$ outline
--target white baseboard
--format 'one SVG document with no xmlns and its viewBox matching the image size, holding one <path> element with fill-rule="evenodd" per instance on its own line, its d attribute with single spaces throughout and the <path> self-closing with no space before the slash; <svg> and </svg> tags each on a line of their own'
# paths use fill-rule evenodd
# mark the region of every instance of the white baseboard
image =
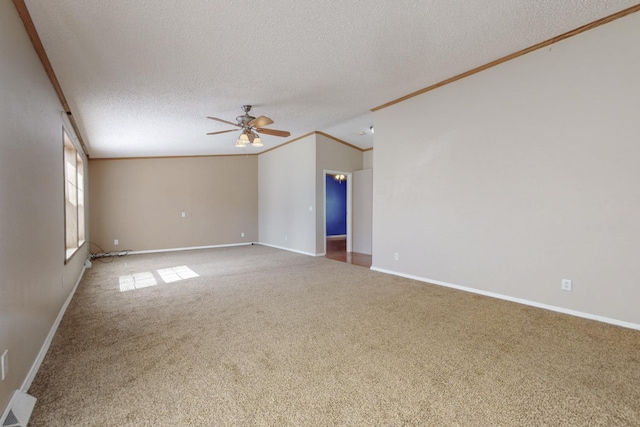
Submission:
<svg viewBox="0 0 640 427">
<path fill-rule="evenodd" d="M 37 357 L 22 384 L 20 390 L 25 393 L 27 392 L 31 385 L 44 359 L 62 319 L 73 297 L 86 270 L 86 266 L 83 267 L 80 274 L 65 302 L 61 308 L 39 352 Z"/>
<path fill-rule="evenodd" d="M 259 242 L 257 242 L 257 244 L 273 248 L 287 251 L 315 257 L 317 255 L 313 253 L 302 251 L 290 248 L 282 247 L 265 243 Z"/>
<path fill-rule="evenodd" d="M 220 245 L 212 245 L 192 247 L 173 248 L 165 249 L 150 250 L 132 251 L 128 252 L 128 254 L 140 254 L 159 253 L 180 251 L 195 250 L 208 249 L 229 247 L 246 246 L 254 244 L 254 242 L 249 242 L 245 243 L 226 244 Z"/>
<path fill-rule="evenodd" d="M 453 284 L 421 277 L 379 268 L 371 266 L 370 270 L 406 278 L 418 281 L 446 287 L 500 299 L 535 307 L 597 321 L 636 330 L 640 330 L 640 324 L 633 323 L 575 310 L 565 308 L 532 301 L 501 294 Z"/>
</svg>

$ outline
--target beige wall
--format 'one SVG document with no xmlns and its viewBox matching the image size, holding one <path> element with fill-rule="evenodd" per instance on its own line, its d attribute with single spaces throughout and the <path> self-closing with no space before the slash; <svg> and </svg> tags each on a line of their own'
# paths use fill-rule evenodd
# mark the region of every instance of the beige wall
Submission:
<svg viewBox="0 0 640 427">
<path fill-rule="evenodd" d="M 364 169 L 353 173 L 353 249 L 354 252 L 372 255 L 372 209 L 373 187 L 373 169 Z"/>
<path fill-rule="evenodd" d="M 257 156 L 213 156 L 209 157 L 90 160 L 90 210 L 92 221 L 91 231 L 92 241 L 107 251 L 129 249 L 136 251 L 169 249 L 254 242 L 258 240 L 257 193 Z M 114 245 L 114 239 L 119 239 L 119 246 Z"/>
<path fill-rule="evenodd" d="M 325 254 L 325 230 L 326 226 L 325 211 L 325 170 L 351 173 L 353 171 L 362 169 L 363 156 L 363 152 L 359 150 L 331 139 L 320 133 L 316 133 L 316 207 L 316 239 L 315 254 Z M 348 188 L 352 188 L 350 184 Z M 350 228 L 350 224 L 346 227 Z"/>
<path fill-rule="evenodd" d="M 315 158 L 316 146 L 315 133 L 301 139 L 259 155 L 259 241 L 265 244 L 311 255 L 315 254 Z"/>
<path fill-rule="evenodd" d="M 12 3 L 4 0 L 0 5 L 0 85 L 2 92 L 0 107 L 0 353 L 9 350 L 9 371 L 6 379 L 0 383 L 0 414 L 4 410 L 14 390 L 20 388 L 35 372 L 33 368 L 42 347 L 61 309 L 81 274 L 87 251 L 83 247 L 65 266 L 64 233 L 63 142 L 62 137 L 63 118 L 61 105 L 34 50 L 22 23 Z"/>
<path fill-rule="evenodd" d="M 315 132 L 300 139 L 263 154 L 259 155 L 260 242 L 265 244 L 311 255 L 324 254 L 325 213 L 324 200 L 324 170 L 350 172 L 362 168 L 362 152 L 338 142 L 319 133 Z"/>
<path fill-rule="evenodd" d="M 464 287 L 614 320 L 640 325 L 640 265 L 637 246 L 640 241 L 640 168 L 637 163 L 640 158 L 640 84 L 640 12 L 376 112 L 375 120 L 373 268 Z M 562 278 L 573 279 L 573 292 L 561 291 Z M 420 137 L 415 139 L 415 128 L 406 123 L 420 124 Z"/>
<path fill-rule="evenodd" d="M 324 229 L 323 168 L 349 172 L 362 168 L 362 152 L 316 133 L 258 156 L 238 156 L 131 159 L 90 159 L 90 191 L 91 241 L 106 251 L 129 249 L 135 251 L 156 250 L 241 243 L 258 241 L 270 245 L 313 255 L 324 251 Z M 119 246 L 113 245 L 117 238 Z"/>
<path fill-rule="evenodd" d="M 373 166 L 373 157 L 374 149 L 363 152 L 363 164 L 362 168 L 365 169 L 371 169 Z"/>
</svg>

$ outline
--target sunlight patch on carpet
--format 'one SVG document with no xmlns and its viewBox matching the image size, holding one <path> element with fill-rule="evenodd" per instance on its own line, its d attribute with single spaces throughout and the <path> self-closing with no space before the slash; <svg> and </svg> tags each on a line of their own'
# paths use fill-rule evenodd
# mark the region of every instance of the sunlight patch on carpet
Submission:
<svg viewBox="0 0 640 427">
<path fill-rule="evenodd" d="M 142 273 L 137 273 L 130 275 L 120 276 L 119 278 L 120 290 L 121 292 L 153 286 L 158 285 L 156 280 L 151 272 L 144 272 Z"/>
<path fill-rule="evenodd" d="M 152 272 L 145 272 L 128 275 L 120 276 L 119 281 L 120 292 L 129 291 L 158 285 L 156 278 Z M 174 267 L 156 270 L 162 282 L 167 283 L 171 283 L 195 277 L 199 277 L 199 275 L 187 266 L 185 265 Z"/>
<path fill-rule="evenodd" d="M 200 276 L 188 267 L 188 266 L 185 265 L 181 266 L 156 270 L 162 279 L 166 283 L 170 283 L 190 278 L 198 277 Z"/>
</svg>

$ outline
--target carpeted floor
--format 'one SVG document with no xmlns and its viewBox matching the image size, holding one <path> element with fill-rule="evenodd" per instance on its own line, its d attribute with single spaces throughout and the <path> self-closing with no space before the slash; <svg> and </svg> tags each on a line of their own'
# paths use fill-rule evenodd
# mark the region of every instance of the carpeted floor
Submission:
<svg viewBox="0 0 640 427">
<path fill-rule="evenodd" d="M 321 257 L 315 258 L 256 245 L 230 248 L 128 256 L 107 264 L 95 262 L 80 284 L 29 393 L 38 399 L 29 426 L 534 426 L 640 426 L 640 332 L 379 273 Z"/>
</svg>

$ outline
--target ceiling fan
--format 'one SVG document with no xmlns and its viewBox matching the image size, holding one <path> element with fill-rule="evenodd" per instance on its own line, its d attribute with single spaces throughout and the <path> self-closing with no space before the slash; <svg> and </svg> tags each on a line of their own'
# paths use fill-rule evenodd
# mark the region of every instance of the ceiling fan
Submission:
<svg viewBox="0 0 640 427">
<path fill-rule="evenodd" d="M 236 123 L 214 117 L 206 117 L 209 119 L 235 126 L 241 129 L 241 134 L 237 140 L 235 146 L 242 149 L 248 145 L 255 147 L 262 147 L 263 145 L 258 133 L 282 137 L 286 137 L 290 136 L 290 132 L 286 131 L 263 128 L 275 122 L 266 116 L 253 117 L 249 115 L 252 105 L 243 105 L 242 108 L 245 114 L 236 117 Z M 231 129 L 227 130 L 207 133 L 207 135 L 215 135 L 234 131 L 238 129 Z"/>
</svg>

